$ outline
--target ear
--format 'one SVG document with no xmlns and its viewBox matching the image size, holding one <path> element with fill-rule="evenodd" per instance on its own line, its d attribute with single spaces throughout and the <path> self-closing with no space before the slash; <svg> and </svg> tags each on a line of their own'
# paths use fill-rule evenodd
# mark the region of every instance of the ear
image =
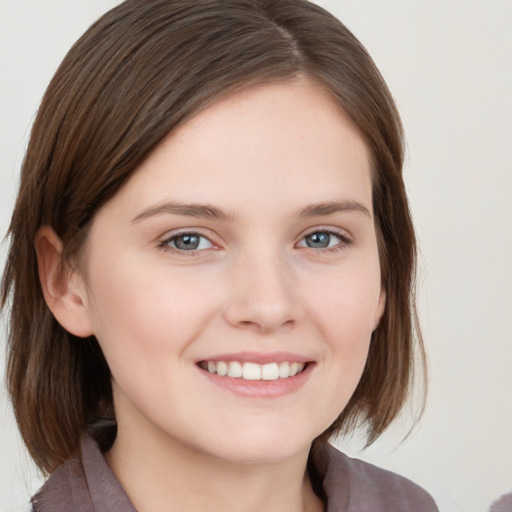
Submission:
<svg viewBox="0 0 512 512">
<path fill-rule="evenodd" d="M 386 293 L 383 288 L 381 290 L 376 310 L 375 318 L 374 331 L 376 330 L 378 326 L 383 314 L 385 310 L 386 302 Z"/>
<path fill-rule="evenodd" d="M 47 226 L 43 226 L 38 230 L 35 240 L 35 247 L 37 256 L 39 277 L 45 301 L 56 319 L 64 329 L 79 337 L 86 337 L 93 334 L 92 324 L 90 318 L 90 313 L 87 304 L 87 289 L 83 278 L 80 273 L 68 267 L 62 259 L 62 242 L 53 229 Z"/>
</svg>

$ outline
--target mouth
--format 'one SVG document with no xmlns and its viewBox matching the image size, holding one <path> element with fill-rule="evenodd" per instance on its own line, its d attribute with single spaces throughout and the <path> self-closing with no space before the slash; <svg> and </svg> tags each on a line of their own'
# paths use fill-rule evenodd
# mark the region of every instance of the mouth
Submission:
<svg viewBox="0 0 512 512">
<path fill-rule="evenodd" d="M 301 373 L 307 368 L 310 363 L 299 362 L 295 361 L 271 362 L 263 364 L 259 364 L 252 362 L 231 360 L 233 361 L 205 361 L 199 361 L 198 366 L 203 370 L 221 377 L 251 381 L 273 381 L 289 379 Z"/>
</svg>

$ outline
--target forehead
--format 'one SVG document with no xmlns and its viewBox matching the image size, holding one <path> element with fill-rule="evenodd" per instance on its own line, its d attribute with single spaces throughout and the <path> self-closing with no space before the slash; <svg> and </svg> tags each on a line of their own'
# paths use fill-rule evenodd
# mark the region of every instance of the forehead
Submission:
<svg viewBox="0 0 512 512">
<path fill-rule="evenodd" d="M 237 143 L 243 142 L 245 150 L 256 149 L 261 150 L 261 144 L 271 131 L 280 135 L 267 150 L 277 149 L 287 143 L 295 144 L 298 139 L 313 142 L 319 151 L 330 149 L 327 145 L 336 138 L 367 156 L 367 149 L 357 128 L 328 89 L 313 80 L 301 78 L 294 81 L 262 84 L 249 86 L 240 91 L 222 96 L 205 109 L 200 111 L 187 122 L 176 129 L 161 143 L 160 148 L 170 144 L 177 148 L 180 143 L 188 144 L 195 143 L 196 149 L 207 149 L 210 142 L 217 148 L 223 142 L 232 147 Z M 201 141 L 196 137 L 201 132 Z"/>
<path fill-rule="evenodd" d="M 150 202 L 155 203 L 169 196 L 178 201 L 208 203 L 220 201 L 228 208 L 264 207 L 281 205 L 297 209 L 307 203 L 330 200 L 355 199 L 366 204 L 371 212 L 371 167 L 369 151 L 358 131 L 326 90 L 318 84 L 303 79 L 295 82 L 253 86 L 220 99 L 172 132 L 137 170 L 119 194 L 125 197 L 130 191 L 131 201 L 141 207 Z"/>
</svg>

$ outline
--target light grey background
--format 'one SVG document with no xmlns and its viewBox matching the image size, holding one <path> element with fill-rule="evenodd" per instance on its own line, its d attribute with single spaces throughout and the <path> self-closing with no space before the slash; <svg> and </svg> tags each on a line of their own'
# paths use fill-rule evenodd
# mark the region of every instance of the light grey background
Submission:
<svg viewBox="0 0 512 512">
<path fill-rule="evenodd" d="M 431 367 L 431 390 L 424 420 L 402 445 L 399 440 L 405 431 L 400 424 L 367 451 L 359 453 L 357 440 L 337 443 L 351 453 L 407 476 L 431 491 L 443 512 L 484 512 L 495 498 L 512 489 L 512 292 L 512 0 L 439 0 L 425 1 L 399 0 L 326 0 L 318 2 L 339 17 L 368 48 L 387 80 L 403 116 L 408 142 L 406 179 L 422 252 L 420 310 Z M 0 0 L 0 232 L 6 232 L 15 196 L 17 178 L 31 123 L 48 81 L 70 45 L 100 15 L 118 2 L 114 0 Z M 41 482 L 23 450 L 3 388 L 0 392 L 0 511 L 26 511 L 28 498 Z M 0 352 L 0 372 L 4 364 L 3 346 Z M 1 262 L 5 256 L 5 244 L 0 250 Z"/>
</svg>

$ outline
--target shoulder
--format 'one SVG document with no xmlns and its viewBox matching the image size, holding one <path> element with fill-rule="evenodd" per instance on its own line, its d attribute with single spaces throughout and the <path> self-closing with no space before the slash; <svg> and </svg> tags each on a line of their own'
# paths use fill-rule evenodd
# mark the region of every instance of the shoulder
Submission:
<svg viewBox="0 0 512 512">
<path fill-rule="evenodd" d="M 32 512 L 92 512 L 96 511 L 125 512 L 137 512 L 107 464 L 95 441 L 89 437 L 84 437 L 81 443 L 81 454 L 75 458 L 68 461 L 58 468 L 54 472 L 36 495 L 32 499 Z"/>
<path fill-rule="evenodd" d="M 385 470 L 357 459 L 346 457 L 346 463 L 350 471 L 351 495 L 351 502 L 367 506 L 364 510 L 401 511 L 433 512 L 438 510 L 432 497 L 422 488 L 410 480 L 390 471 Z M 354 510 L 363 510 L 355 505 Z M 379 505 L 384 508 L 377 508 Z"/>
<path fill-rule="evenodd" d="M 437 512 L 438 510 L 432 497 L 422 488 L 408 479 L 394 473 L 357 459 L 350 458 L 329 445 L 323 443 L 315 446 L 312 455 L 314 466 L 320 477 L 328 505 L 327 512 L 408 512 L 412 510 L 416 512 Z"/>
<path fill-rule="evenodd" d="M 72 512 L 76 510 L 91 510 L 91 503 L 85 476 L 82 465 L 78 458 L 67 461 L 56 469 L 42 487 L 35 495 L 32 499 L 32 512 Z"/>
</svg>

